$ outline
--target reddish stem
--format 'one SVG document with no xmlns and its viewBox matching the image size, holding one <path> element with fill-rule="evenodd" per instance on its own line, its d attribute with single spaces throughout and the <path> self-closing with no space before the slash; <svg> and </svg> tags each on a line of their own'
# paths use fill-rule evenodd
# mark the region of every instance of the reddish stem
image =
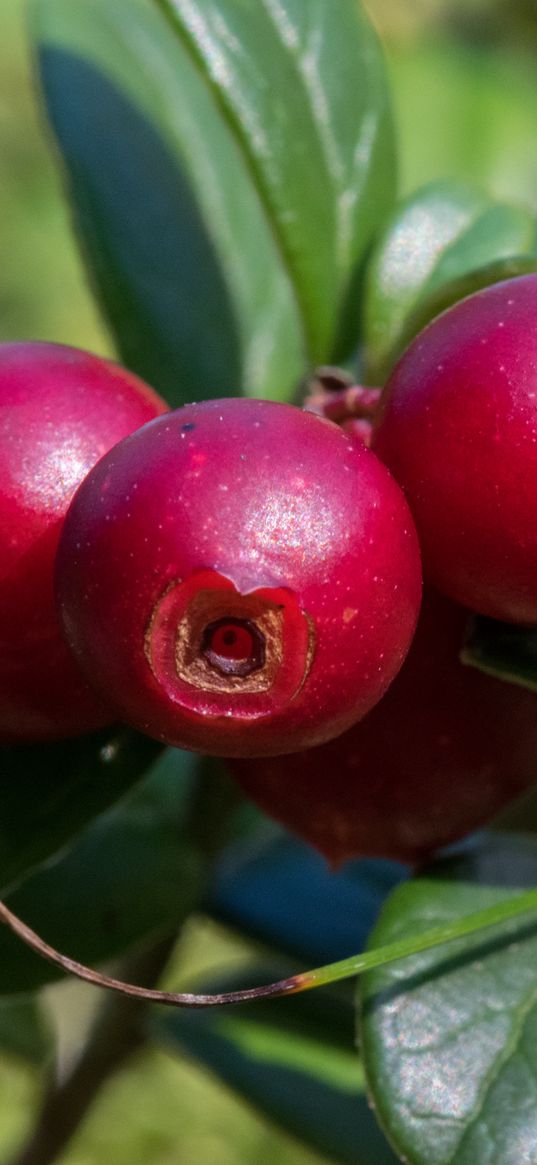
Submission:
<svg viewBox="0 0 537 1165">
<path fill-rule="evenodd" d="M 344 428 L 352 437 L 357 438 L 366 445 L 370 445 L 373 424 L 382 389 L 363 386 L 353 383 L 351 378 L 337 369 L 318 369 L 308 383 L 304 403 L 305 409 L 330 420 Z"/>
</svg>

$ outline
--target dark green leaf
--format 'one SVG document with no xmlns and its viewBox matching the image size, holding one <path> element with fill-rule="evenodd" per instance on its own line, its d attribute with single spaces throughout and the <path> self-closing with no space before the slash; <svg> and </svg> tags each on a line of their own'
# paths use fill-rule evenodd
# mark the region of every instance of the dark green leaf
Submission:
<svg viewBox="0 0 537 1165">
<path fill-rule="evenodd" d="M 167 16 L 150 0 L 36 0 L 34 7 L 42 83 L 49 115 L 63 154 L 77 223 L 91 275 L 125 362 L 155 385 L 175 406 L 187 399 L 243 393 L 288 400 L 310 363 L 328 359 L 335 345 L 350 347 L 357 341 L 357 282 L 365 249 L 393 195 L 393 144 L 383 64 L 375 37 L 356 0 L 340 0 L 335 21 L 332 0 L 241 5 L 226 3 L 164 5 Z"/>
<path fill-rule="evenodd" d="M 243 1005 L 239 1008 L 192 1014 L 177 1013 L 162 1015 L 152 1022 L 156 1039 L 173 1050 L 190 1055 L 213 1072 L 265 1115 L 315 1148 L 335 1159 L 353 1165 L 395 1165 L 396 1160 L 379 1130 L 365 1097 L 361 1065 L 353 1043 L 354 1016 L 351 1001 L 323 991 L 271 1002 Z M 243 970 L 225 983 L 225 990 L 268 981 L 287 973 L 289 968 L 257 965 Z M 216 984 L 202 984 L 200 990 L 215 990 Z"/>
<path fill-rule="evenodd" d="M 363 981 L 362 1040 L 366 1071 L 379 1118 L 400 1155 L 413 1165 L 514 1165 L 537 1160 L 537 921 L 528 916 L 384 967 L 366 976 Z M 371 938 L 371 947 L 421 932 L 508 898 L 537 883 L 537 841 L 492 834 L 397 889 L 387 904 Z"/>
<path fill-rule="evenodd" d="M 193 399 L 234 395 L 242 390 L 256 395 L 287 398 L 304 367 L 302 327 L 291 287 L 269 224 L 239 145 L 196 61 L 151 0 L 45 0 L 39 0 L 34 7 L 42 84 L 49 115 L 64 157 L 75 218 L 92 280 L 126 364 L 150 381 L 174 406 Z"/>
<path fill-rule="evenodd" d="M 20 746 L 0 749 L 0 886 L 1 892 L 63 846 L 92 819 L 119 799 L 149 768 L 161 752 L 161 745 L 124 727 L 115 727 L 86 737 L 51 745 Z"/>
<path fill-rule="evenodd" d="M 377 246 L 369 268 L 365 304 L 365 334 L 369 381 L 381 383 L 406 344 L 436 314 L 472 291 L 511 275 L 537 270 L 537 253 L 531 258 L 529 253 L 536 250 L 537 232 L 535 219 L 525 210 L 494 201 L 476 188 L 457 182 L 430 183 L 407 199 L 397 211 Z"/>
<path fill-rule="evenodd" d="M 53 1037 L 46 1023 L 40 1003 L 36 998 L 31 997 L 22 1000 L 0 999 L 0 1052 L 15 1055 L 37 1065 L 41 1065 L 51 1053 L 53 1048 Z"/>
<path fill-rule="evenodd" d="M 60 951 L 93 965 L 116 956 L 137 942 L 163 932 L 172 931 L 196 896 L 199 874 L 198 858 L 183 829 L 198 761 L 194 754 L 169 749 L 140 787 L 130 797 L 95 821 L 80 837 L 66 855 L 28 879 L 8 899 L 9 907 Z M 35 955 L 5 928 L 0 928 L 0 994 L 32 990 L 61 976 L 59 970 Z"/>
<path fill-rule="evenodd" d="M 504 623 L 484 616 L 475 616 L 470 620 L 468 633 L 461 657 L 463 662 L 489 674 L 495 675 L 508 681 L 537 691 L 537 631 L 527 628 Z"/>
<path fill-rule="evenodd" d="M 217 919 L 264 943 L 287 953 L 311 967 L 350 956 L 362 948 L 384 900 L 405 875 L 405 867 L 394 862 L 378 860 L 364 860 L 347 863 L 338 873 L 332 872 L 323 858 L 306 845 L 275 827 L 268 836 L 264 833 L 228 848 L 221 855 L 210 887 L 206 908 Z"/>
</svg>

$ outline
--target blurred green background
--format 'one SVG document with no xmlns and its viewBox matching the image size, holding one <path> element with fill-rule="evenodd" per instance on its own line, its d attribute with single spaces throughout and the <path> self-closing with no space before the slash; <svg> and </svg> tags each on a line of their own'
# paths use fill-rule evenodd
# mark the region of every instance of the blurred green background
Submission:
<svg viewBox="0 0 537 1165">
<path fill-rule="evenodd" d="M 400 143 L 400 192 L 405 194 L 429 179 L 456 175 L 474 180 L 494 193 L 533 208 L 537 202 L 537 5 L 531 0 L 372 0 L 367 5 L 386 47 Z M 104 354 L 112 353 L 112 344 L 92 302 L 70 232 L 68 211 L 62 196 L 61 173 L 44 123 L 33 81 L 24 0 L 0 0 L 0 339 L 31 338 L 71 343 Z M 101 1098 L 64 1159 L 67 1165 L 99 1165 L 104 1159 L 118 1165 L 142 1161 L 148 1165 L 185 1165 L 201 1160 L 207 1165 L 239 1165 L 247 1162 L 313 1165 L 323 1159 L 276 1131 L 201 1070 L 153 1052 L 122 1073 Z M 0 1158 L 6 1160 L 29 1128 L 39 1093 L 39 1075 L 21 1060 L 0 1058 Z M 187 966 L 192 970 L 236 961 L 242 948 L 221 930 L 202 920 L 189 930 Z M 70 986 L 50 990 L 47 996 L 68 1055 L 79 1039 L 80 1017 L 92 996 Z"/>
</svg>

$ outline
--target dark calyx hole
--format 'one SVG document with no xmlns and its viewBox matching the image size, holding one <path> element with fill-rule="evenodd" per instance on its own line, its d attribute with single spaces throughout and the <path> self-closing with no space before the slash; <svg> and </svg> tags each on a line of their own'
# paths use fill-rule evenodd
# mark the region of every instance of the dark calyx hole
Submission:
<svg viewBox="0 0 537 1165">
<path fill-rule="evenodd" d="M 204 630 L 201 643 L 201 651 L 210 665 L 224 675 L 241 677 L 246 676 L 263 667 L 265 662 L 265 637 L 251 620 L 225 617 L 208 625 Z"/>
</svg>

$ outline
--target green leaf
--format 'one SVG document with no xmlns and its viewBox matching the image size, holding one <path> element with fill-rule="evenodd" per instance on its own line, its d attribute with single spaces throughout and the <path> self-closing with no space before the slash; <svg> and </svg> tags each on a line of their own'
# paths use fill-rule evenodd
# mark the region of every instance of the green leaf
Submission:
<svg viewBox="0 0 537 1165">
<path fill-rule="evenodd" d="M 136 943 L 175 929 L 185 912 L 185 905 L 195 904 L 199 879 L 198 857 L 183 829 L 199 759 L 193 754 L 169 749 L 133 795 L 100 817 L 83 833 L 65 856 L 33 875 L 8 898 L 9 907 L 60 951 L 92 965 L 115 957 Z M 58 969 L 34 954 L 3 926 L 0 930 L 0 995 L 30 991 L 62 976 Z"/>
<path fill-rule="evenodd" d="M 40 1067 L 52 1052 L 54 1044 L 52 1033 L 46 1023 L 42 1008 L 38 999 L 30 997 L 20 1000 L 4 999 L 0 1000 L 0 1052 L 20 1057 Z"/>
<path fill-rule="evenodd" d="M 537 1042 L 537 922 L 529 917 L 510 920 L 491 930 L 383 967 L 365 976 L 362 985 L 362 1045 L 367 1075 L 379 1119 L 400 1156 L 413 1165 L 517 1165 L 537 1159 Z M 537 882 L 537 840 L 490 835 L 397 889 L 387 904 L 371 937 L 372 947 L 452 921 L 465 914 L 510 898 Z"/>
<path fill-rule="evenodd" d="M 161 752 L 161 745 L 126 728 L 117 726 L 86 737 L 51 745 L 0 747 L 0 888 L 2 893 L 67 843 L 93 818 L 113 804 L 141 778 Z"/>
<path fill-rule="evenodd" d="M 532 690 L 537 690 L 537 630 L 505 623 L 483 616 L 474 616 L 469 622 L 467 638 L 461 655 L 462 662 L 475 667 L 484 672 Z"/>
<path fill-rule="evenodd" d="M 394 360 L 420 331 L 438 315 L 462 299 L 495 283 L 522 275 L 537 272 L 537 254 L 531 255 L 516 255 L 496 260 L 483 267 L 477 268 L 447 283 L 419 301 L 414 311 L 408 316 L 400 336 L 397 352 L 394 356 Z"/>
<path fill-rule="evenodd" d="M 442 181 L 429 184 L 417 191 L 400 206 L 377 245 L 368 270 L 365 304 L 365 339 L 369 382 L 383 382 L 398 356 L 414 335 L 440 311 L 471 292 L 498 280 L 537 269 L 537 254 L 529 255 L 537 246 L 537 226 L 530 212 L 494 200 L 472 186 L 457 182 Z"/>
<path fill-rule="evenodd" d="M 395 1165 L 396 1160 L 377 1125 L 365 1097 L 362 1068 L 353 1043 L 353 1009 L 350 999 L 324 992 L 293 997 L 263 1004 L 259 1002 L 232 1009 L 193 1014 L 175 1012 L 160 1016 L 151 1023 L 156 1040 L 177 1053 L 189 1055 L 208 1068 L 262 1113 L 316 1149 L 350 1165 Z M 280 967 L 255 965 L 241 970 L 240 985 L 265 982 L 288 972 Z M 224 987 L 231 990 L 239 986 L 239 978 L 236 974 Z M 204 984 L 202 990 L 214 990 L 214 984 Z"/>
<path fill-rule="evenodd" d="M 356 278 L 366 249 L 394 198 L 394 142 L 384 67 L 377 40 L 357 0 L 307 0 L 266 0 L 239 4 L 234 0 L 160 0 L 161 7 L 175 16 L 175 26 L 192 47 L 233 128 L 270 219 L 294 287 L 304 325 L 310 359 L 320 364 L 334 354 L 341 313 L 348 317 L 338 344 L 348 348 L 356 345 L 358 320 Z"/>
<path fill-rule="evenodd" d="M 124 362 L 154 385 L 175 407 L 188 400 L 233 395 L 241 392 L 286 399 L 304 368 L 303 334 L 292 287 L 282 265 L 270 226 L 235 137 L 192 55 L 149 0 L 41 0 L 34 5 L 34 30 L 38 42 L 41 79 L 49 116 L 63 155 L 76 224 L 92 281 Z"/>
<path fill-rule="evenodd" d="M 245 393 L 288 400 L 311 363 L 329 359 L 342 323 L 346 345 L 357 340 L 356 284 L 363 255 L 392 195 L 393 147 L 384 71 L 376 39 L 356 0 L 340 0 L 336 21 L 331 0 L 258 4 L 185 4 L 163 13 L 149 0 L 35 0 L 34 21 L 44 96 L 64 160 L 77 225 L 93 281 L 124 361 L 156 386 L 174 406 L 192 398 Z"/>
</svg>

